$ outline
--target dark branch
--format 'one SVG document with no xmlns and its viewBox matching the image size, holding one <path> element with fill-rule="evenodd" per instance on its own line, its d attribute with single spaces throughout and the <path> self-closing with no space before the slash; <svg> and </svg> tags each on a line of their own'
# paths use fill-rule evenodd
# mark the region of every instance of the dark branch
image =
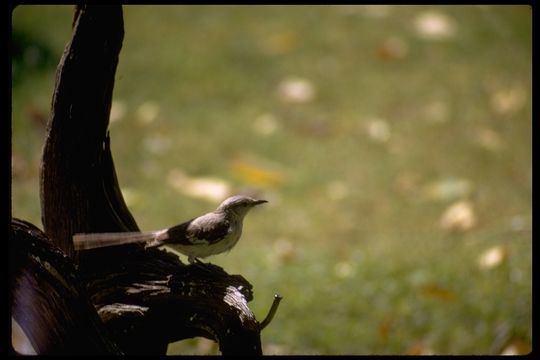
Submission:
<svg viewBox="0 0 540 360">
<path fill-rule="evenodd" d="M 56 354 L 73 355 L 80 354 L 83 348 L 85 354 L 121 354 L 120 350 L 110 339 L 93 306 L 89 303 L 85 289 L 80 286 L 81 282 L 71 260 L 46 237 L 41 231 L 31 224 L 14 218 L 11 223 L 10 246 L 12 253 L 10 272 L 10 287 L 12 315 L 26 333 L 34 348 L 40 354 Z"/>
<path fill-rule="evenodd" d="M 42 218 L 46 234 L 67 254 L 73 256 L 72 234 L 78 232 L 115 231 L 137 231 L 138 227 L 126 207 L 119 191 L 107 137 L 107 130 L 116 68 L 123 38 L 123 19 L 121 6 L 78 6 L 75 15 L 72 39 L 66 48 L 57 70 L 57 76 L 51 111 L 49 118 L 47 139 L 43 153 L 41 173 L 41 192 Z"/>
<path fill-rule="evenodd" d="M 267 315 L 260 325 L 260 330 L 262 331 L 266 326 L 270 324 L 270 323 L 273 319 L 281 301 L 284 298 L 280 295 L 275 293 L 273 302 L 269 311 Z"/>
</svg>

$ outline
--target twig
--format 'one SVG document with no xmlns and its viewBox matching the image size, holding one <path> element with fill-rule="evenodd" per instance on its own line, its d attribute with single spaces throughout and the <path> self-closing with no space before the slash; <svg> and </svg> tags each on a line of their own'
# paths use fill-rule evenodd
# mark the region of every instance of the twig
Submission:
<svg viewBox="0 0 540 360">
<path fill-rule="evenodd" d="M 274 300 L 268 313 L 264 320 L 261 322 L 259 328 L 261 332 L 272 320 L 275 314 L 276 313 L 280 302 L 283 298 L 281 295 L 277 294 L 274 295 Z"/>
</svg>

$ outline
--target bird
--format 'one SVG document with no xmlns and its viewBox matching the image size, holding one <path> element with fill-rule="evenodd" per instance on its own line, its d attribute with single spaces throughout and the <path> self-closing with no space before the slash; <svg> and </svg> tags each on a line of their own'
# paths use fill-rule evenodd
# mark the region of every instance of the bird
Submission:
<svg viewBox="0 0 540 360">
<path fill-rule="evenodd" d="M 233 248 L 241 237 L 244 217 L 254 206 L 269 202 L 265 200 L 259 200 L 243 195 L 236 195 L 227 198 L 213 211 L 166 229 L 144 232 L 120 232 L 98 233 L 79 233 L 72 235 L 75 250 L 80 251 L 91 249 L 135 243 L 145 243 L 145 249 L 166 245 L 187 256 L 189 264 L 201 261 L 198 259 L 226 252 Z"/>
</svg>

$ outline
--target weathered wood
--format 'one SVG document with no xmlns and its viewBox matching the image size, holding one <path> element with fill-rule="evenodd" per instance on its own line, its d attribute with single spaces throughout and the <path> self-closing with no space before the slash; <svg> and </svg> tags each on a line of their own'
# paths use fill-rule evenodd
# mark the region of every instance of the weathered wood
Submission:
<svg viewBox="0 0 540 360">
<path fill-rule="evenodd" d="M 120 350 L 110 338 L 88 297 L 72 261 L 38 229 L 30 223 L 12 218 L 10 238 L 10 291 L 12 315 L 28 336 L 34 349 L 40 354 L 55 354 L 72 355 L 81 354 L 83 349 L 85 354 L 121 354 Z"/>
<path fill-rule="evenodd" d="M 76 232 L 139 231 L 138 227 L 126 206 L 119 192 L 107 138 L 107 131 L 116 69 L 124 35 L 122 9 L 120 5 L 110 6 L 78 6 L 75 14 L 72 38 L 65 50 L 57 70 L 57 75 L 51 110 L 47 128 L 47 140 L 44 148 L 40 175 L 42 215 L 45 233 L 67 254 L 74 256 L 71 235 Z"/>
<path fill-rule="evenodd" d="M 252 287 L 242 276 L 226 274 L 220 267 L 207 264 L 185 265 L 175 256 L 162 250 L 145 250 L 138 244 L 118 246 L 74 253 L 71 236 L 75 233 L 138 231 L 138 226 L 127 208 L 120 192 L 110 149 L 110 139 L 107 132 L 115 72 L 123 38 L 122 10 L 120 6 L 76 6 L 71 42 L 67 46 L 57 70 L 57 78 L 40 172 L 42 215 L 45 232 L 50 240 L 78 265 L 77 277 L 107 330 L 103 334 L 125 354 L 165 354 L 168 343 L 196 336 L 204 336 L 218 341 L 222 354 L 262 354 L 260 338 L 260 326 L 246 303 L 252 299 Z M 80 353 L 88 353 L 82 344 L 78 349 Z"/>
<path fill-rule="evenodd" d="M 197 264 L 186 266 L 179 266 L 176 256 L 159 250 L 151 250 L 151 258 L 141 261 L 126 262 L 123 271 L 105 276 L 97 276 L 95 280 L 88 283 L 88 291 L 92 293 L 91 299 L 108 328 L 123 348 L 130 348 L 129 353 L 146 353 L 145 345 L 150 338 L 165 339 L 167 343 L 197 336 L 203 336 L 217 341 L 223 354 L 261 354 L 261 349 L 259 324 L 246 303 L 252 299 L 252 287 L 242 276 L 226 274 L 220 267 L 210 264 Z"/>
</svg>

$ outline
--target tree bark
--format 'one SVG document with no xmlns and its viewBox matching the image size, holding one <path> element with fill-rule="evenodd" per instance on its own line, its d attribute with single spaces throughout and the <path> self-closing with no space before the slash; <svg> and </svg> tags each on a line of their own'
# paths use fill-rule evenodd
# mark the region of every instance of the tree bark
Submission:
<svg viewBox="0 0 540 360">
<path fill-rule="evenodd" d="M 12 315 L 27 335 L 34 349 L 40 354 L 54 354 L 71 355 L 80 354 L 83 349 L 85 354 L 121 354 L 120 350 L 109 336 L 88 297 L 72 261 L 39 230 L 34 225 L 14 218 L 11 223 L 10 244 L 10 289 Z"/>
<path fill-rule="evenodd" d="M 57 70 L 57 77 L 47 129 L 47 138 L 43 153 L 40 178 L 41 189 L 42 220 L 46 234 L 68 255 L 74 256 L 72 236 L 76 232 L 139 231 L 137 225 L 127 208 L 120 193 L 110 150 L 107 132 L 116 69 L 124 35 L 122 10 L 121 6 L 84 6 L 76 7 L 72 38 L 65 50 Z"/>
</svg>

